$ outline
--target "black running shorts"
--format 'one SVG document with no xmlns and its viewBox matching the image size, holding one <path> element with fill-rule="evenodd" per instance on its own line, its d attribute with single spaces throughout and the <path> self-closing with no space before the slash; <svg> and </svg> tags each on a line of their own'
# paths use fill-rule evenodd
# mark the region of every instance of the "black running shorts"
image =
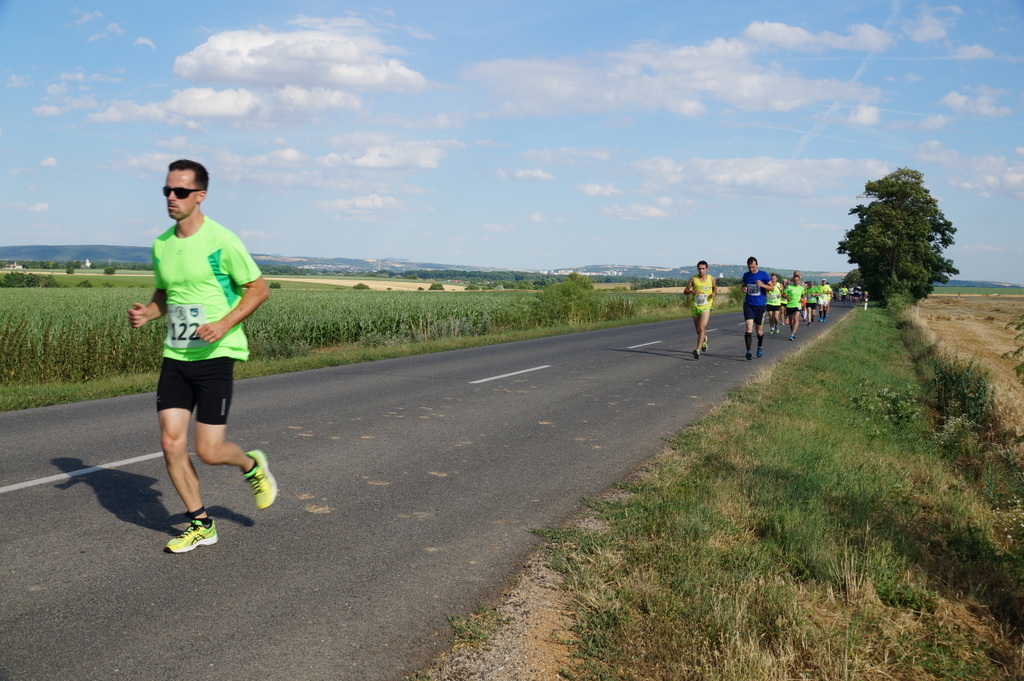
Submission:
<svg viewBox="0 0 1024 681">
<path fill-rule="evenodd" d="M 750 304 L 745 302 L 743 308 L 743 312 L 744 320 L 753 320 L 756 326 L 761 326 L 762 325 L 766 307 L 763 305 L 759 306 Z"/>
<path fill-rule="evenodd" d="M 212 425 L 226 425 L 232 396 L 234 359 L 229 357 L 194 361 L 186 361 L 164 358 L 157 389 L 157 410 L 176 408 L 186 409 L 191 412 L 195 410 L 197 422 Z"/>
</svg>

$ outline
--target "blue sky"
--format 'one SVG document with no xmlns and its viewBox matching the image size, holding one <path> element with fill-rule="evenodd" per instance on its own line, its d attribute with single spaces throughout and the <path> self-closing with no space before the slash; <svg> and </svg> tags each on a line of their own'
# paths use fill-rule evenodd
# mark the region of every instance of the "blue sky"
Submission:
<svg viewBox="0 0 1024 681">
<path fill-rule="evenodd" d="M 0 174 L 0 245 L 96 243 L 147 246 L 169 223 L 160 191 L 169 161 L 184 157 L 203 161 L 212 175 L 204 212 L 242 236 L 251 252 L 303 256 L 386 258 L 539 270 L 599 264 L 682 266 L 698 260 L 737 265 L 753 254 L 770 267 L 844 271 L 852 267 L 835 250 L 866 183 L 902 166 L 918 169 L 958 233 L 948 253 L 965 278 L 1023 283 L 1024 223 L 1024 0 L 978 0 L 960 5 L 899 2 L 690 2 L 586 0 L 331 2 L 312 0 L 164 4 L 120 1 L 71 4 L 0 0 Z"/>
</svg>

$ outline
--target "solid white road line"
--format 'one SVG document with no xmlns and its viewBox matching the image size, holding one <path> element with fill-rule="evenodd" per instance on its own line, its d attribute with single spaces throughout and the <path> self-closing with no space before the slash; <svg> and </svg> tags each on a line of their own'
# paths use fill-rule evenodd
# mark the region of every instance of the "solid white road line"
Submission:
<svg viewBox="0 0 1024 681">
<path fill-rule="evenodd" d="M 470 381 L 470 384 L 478 384 L 501 379 L 548 368 L 552 365 L 543 365 L 541 366 L 505 374 L 477 380 L 473 381 Z"/>
<path fill-rule="evenodd" d="M 653 341 L 655 342 L 650 342 L 638 345 L 630 346 L 627 347 L 627 349 L 633 349 L 647 346 L 662 343 L 662 341 Z"/>
<path fill-rule="evenodd" d="M 123 460 L 77 470 L 65 473 L 6 486 L 0 487 L 0 494 L 9 492 L 33 486 L 55 482 L 65 481 L 72 478 L 103 470 L 111 469 L 164 456 L 161 451 L 157 453 L 149 454 Z"/>
</svg>

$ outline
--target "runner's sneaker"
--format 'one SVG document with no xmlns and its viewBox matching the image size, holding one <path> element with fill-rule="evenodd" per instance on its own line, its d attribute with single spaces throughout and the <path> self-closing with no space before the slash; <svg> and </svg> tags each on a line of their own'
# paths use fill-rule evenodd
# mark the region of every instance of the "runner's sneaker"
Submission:
<svg viewBox="0 0 1024 681">
<path fill-rule="evenodd" d="M 188 552 L 199 546 L 216 544 L 218 540 L 217 532 L 213 520 L 208 528 L 204 526 L 201 520 L 193 519 L 186 530 L 168 542 L 165 549 L 169 553 L 181 553 Z"/>
<path fill-rule="evenodd" d="M 707 352 L 708 348 L 708 344 L 706 338 L 703 343 L 701 348 L 701 352 Z"/>
<path fill-rule="evenodd" d="M 791 335 L 789 339 L 791 341 L 795 341 L 795 335 Z"/>
<path fill-rule="evenodd" d="M 694 349 L 693 354 L 694 359 L 700 359 L 700 350 L 695 350 Z"/>
<path fill-rule="evenodd" d="M 760 359 L 763 355 L 763 347 L 758 347 L 757 349 L 756 356 Z"/>
<path fill-rule="evenodd" d="M 752 357 L 752 352 L 748 350 L 745 355 L 747 360 L 752 360 L 753 356 Z"/>
<path fill-rule="evenodd" d="M 251 458 L 257 463 L 245 476 L 252 488 L 257 508 L 264 509 L 270 506 L 274 501 L 278 493 L 278 486 L 274 477 L 269 470 L 266 456 L 260 449 L 246 453 Z"/>
</svg>

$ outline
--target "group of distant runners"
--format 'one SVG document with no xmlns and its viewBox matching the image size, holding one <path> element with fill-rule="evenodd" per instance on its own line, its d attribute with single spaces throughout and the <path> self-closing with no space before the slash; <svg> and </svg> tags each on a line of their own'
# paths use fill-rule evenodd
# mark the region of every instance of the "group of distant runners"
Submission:
<svg viewBox="0 0 1024 681">
<path fill-rule="evenodd" d="M 748 271 L 743 274 L 742 285 L 745 295 L 743 307 L 745 352 L 746 360 L 763 357 L 764 326 L 767 318 L 768 335 L 780 334 L 780 326 L 789 325 L 790 341 L 795 341 L 797 332 L 801 325 L 827 321 L 832 300 L 838 295 L 844 305 L 848 299 L 855 303 L 867 300 L 867 293 L 858 286 L 850 289 L 843 285 L 836 292 L 825 278 L 818 282 L 805 283 L 800 272 L 796 270 L 791 277 L 780 281 L 777 274 L 760 271 L 755 256 L 747 259 Z M 708 263 L 702 260 L 697 265 L 698 274 L 691 277 L 682 293 L 692 296 L 691 310 L 697 336 L 697 346 L 693 353 L 694 360 L 709 349 L 706 334 L 714 299 L 718 292 L 715 278 L 707 273 Z M 752 345 L 756 333 L 756 352 Z"/>
</svg>

